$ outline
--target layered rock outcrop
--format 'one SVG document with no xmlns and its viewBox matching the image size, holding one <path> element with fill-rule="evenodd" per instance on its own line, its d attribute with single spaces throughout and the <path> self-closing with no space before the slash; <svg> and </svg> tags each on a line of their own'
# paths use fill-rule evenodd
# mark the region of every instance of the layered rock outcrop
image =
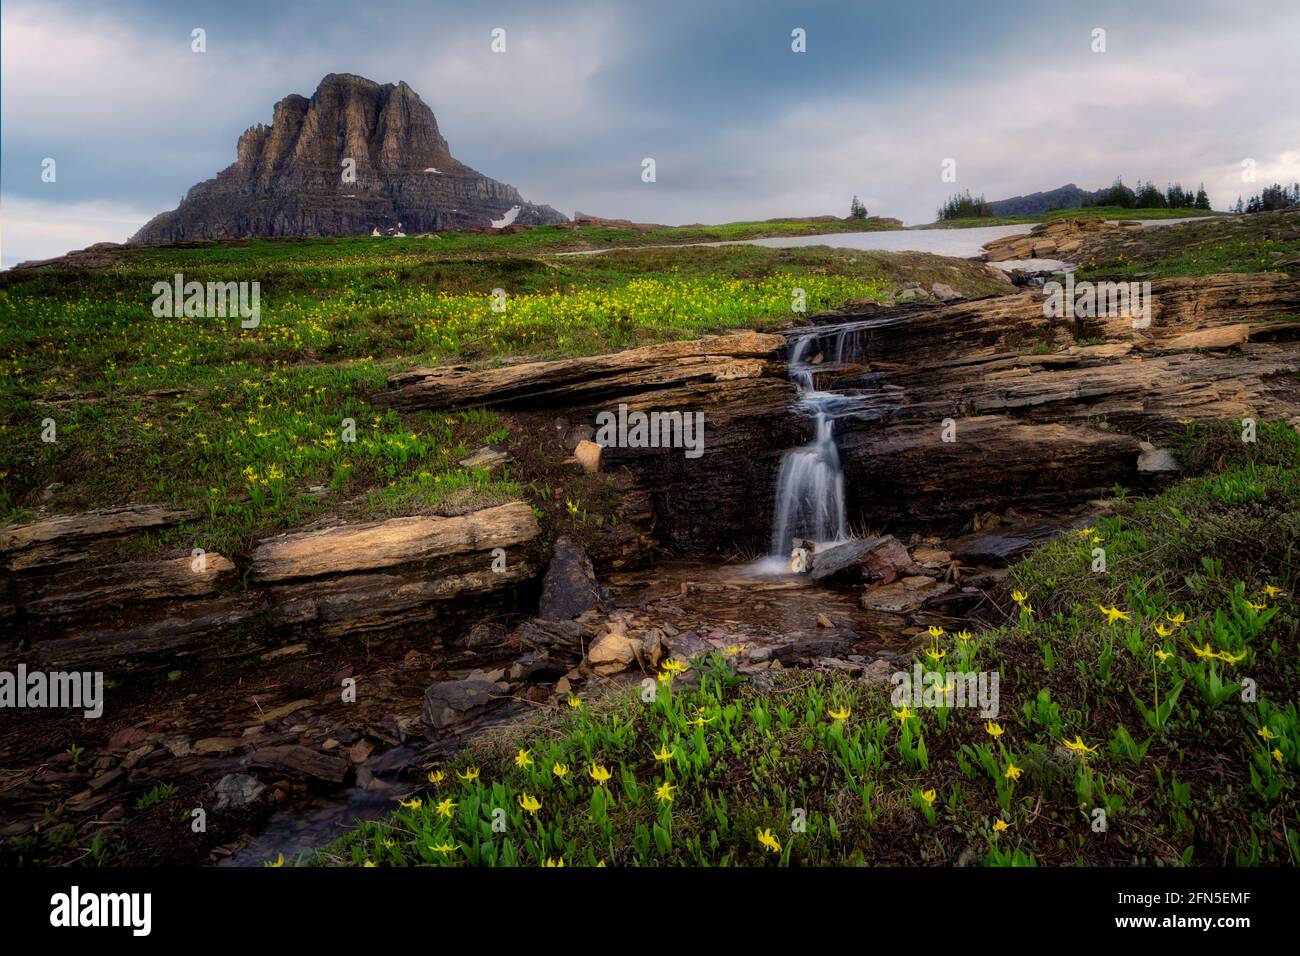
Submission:
<svg viewBox="0 0 1300 956">
<path fill-rule="evenodd" d="M 211 179 L 193 186 L 177 209 L 155 216 L 130 240 L 139 243 L 248 237 L 352 235 L 399 229 L 406 233 L 488 226 L 494 222 L 527 225 L 564 222 L 567 218 L 550 207 L 526 202 L 514 187 L 489 178 L 453 158 L 431 110 L 405 82 L 383 85 L 352 74 L 329 74 L 310 98 L 293 94 L 276 103 L 271 124 L 251 127 L 239 138 L 236 162 Z"/>
<path fill-rule="evenodd" d="M 315 640 L 355 635 L 428 633 L 431 623 L 471 622 L 489 610 L 515 607 L 520 589 L 539 575 L 540 529 L 529 505 L 513 502 L 455 517 L 415 516 L 282 535 L 259 543 L 245 569 L 216 552 L 153 560 L 121 560 L 116 549 L 134 535 L 174 527 L 190 515 L 157 506 L 139 506 L 52 517 L 0 530 L 0 560 L 6 584 L 0 595 L 0 663 L 27 660 L 44 666 L 134 669 L 155 660 L 171 666 L 183 658 L 209 660 L 244 656 L 279 640 L 300 635 Z M 440 631 L 450 641 L 462 628 L 449 626 Z"/>
<path fill-rule="evenodd" d="M 1300 312 L 1300 285 L 1282 273 L 1169 278 L 1152 282 L 1150 326 L 1138 329 L 1130 316 L 1049 318 L 1041 290 L 940 305 L 854 307 L 814 318 L 826 327 L 826 338 L 807 353 L 857 354 L 852 364 L 827 360 L 816 375 L 818 388 L 858 396 L 852 411 L 835 422 L 852 525 L 960 528 L 975 515 L 1009 507 L 1056 512 L 1144 480 L 1154 441 L 1182 430 L 1181 421 L 1226 422 L 1246 416 L 1300 422 L 1300 323 L 1283 318 Z M 419 369 L 393 376 L 376 402 L 409 410 L 484 403 L 508 409 L 565 408 L 575 420 L 626 404 L 629 411 L 703 411 L 705 418 L 704 455 L 692 460 L 676 448 L 605 447 L 599 468 L 631 477 L 631 487 L 649 496 L 657 541 L 674 549 L 717 554 L 739 547 L 764 550 L 770 530 L 777 471 L 784 451 L 809 441 L 812 421 L 794 407 L 794 388 L 785 378 L 785 350 L 779 336 L 749 333 L 644 347 L 610 355 L 557 362 L 534 362 L 478 371 L 467 368 Z"/>
<path fill-rule="evenodd" d="M 1141 231 L 1143 227 L 1140 222 L 1125 220 L 1108 220 L 1095 216 L 1083 216 L 1075 218 L 1055 220 L 1037 224 L 1026 235 L 1015 235 L 991 241 L 983 246 L 987 261 L 1002 261 L 1028 259 L 1061 259 L 1078 253 L 1088 235 L 1114 230 Z"/>
</svg>

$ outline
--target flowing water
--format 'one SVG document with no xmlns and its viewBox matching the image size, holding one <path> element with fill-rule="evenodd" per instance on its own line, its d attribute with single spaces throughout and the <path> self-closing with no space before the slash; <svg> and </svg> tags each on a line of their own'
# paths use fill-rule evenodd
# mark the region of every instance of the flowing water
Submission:
<svg viewBox="0 0 1300 956">
<path fill-rule="evenodd" d="M 791 342 L 788 374 L 797 389 L 796 409 L 813 418 L 813 438 L 808 444 L 784 453 L 778 474 L 772 539 L 768 558 L 762 563 L 765 570 L 782 570 L 797 537 L 823 545 L 841 542 L 850 538 L 845 503 L 845 480 L 836 437 L 837 423 L 850 416 L 863 414 L 878 396 L 873 391 L 857 388 L 830 391 L 819 388 L 818 378 L 851 372 L 863 360 L 862 333 L 866 330 L 898 319 L 869 319 L 814 329 L 798 336 Z"/>
</svg>

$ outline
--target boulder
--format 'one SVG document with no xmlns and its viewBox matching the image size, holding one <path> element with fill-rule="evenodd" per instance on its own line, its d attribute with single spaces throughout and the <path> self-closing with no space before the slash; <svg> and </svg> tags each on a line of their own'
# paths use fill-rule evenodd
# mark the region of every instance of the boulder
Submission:
<svg viewBox="0 0 1300 956">
<path fill-rule="evenodd" d="M 892 581 L 903 571 L 911 565 L 912 560 L 907 548 L 893 536 L 887 535 L 881 539 L 881 543 L 864 556 L 861 563 L 862 577 L 867 580 L 888 583 Z"/>
<path fill-rule="evenodd" d="M 812 552 L 809 576 L 815 580 L 829 579 L 839 576 L 853 578 L 860 578 L 860 566 L 864 559 L 877 549 L 886 546 L 892 538 L 874 537 L 863 539 L 855 539 L 825 547 Z"/>
<path fill-rule="evenodd" d="M 550 563 L 544 578 L 538 617 L 553 620 L 570 620 L 587 611 L 599 609 L 602 605 L 602 596 L 591 562 L 584 549 L 566 537 L 560 537 L 554 544 Z"/>
</svg>

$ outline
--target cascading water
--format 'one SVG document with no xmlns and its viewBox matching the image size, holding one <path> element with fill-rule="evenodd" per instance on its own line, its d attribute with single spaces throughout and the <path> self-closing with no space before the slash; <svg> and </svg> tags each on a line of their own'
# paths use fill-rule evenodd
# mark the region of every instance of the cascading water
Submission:
<svg viewBox="0 0 1300 956">
<path fill-rule="evenodd" d="M 776 490 L 776 508 L 770 557 L 783 560 L 790 556 L 793 540 L 798 537 L 822 544 L 840 542 L 849 538 L 845 500 L 844 476 L 835 435 L 836 420 L 861 408 L 863 400 L 857 396 L 818 390 L 815 376 L 841 369 L 858 358 L 860 330 L 873 323 L 860 321 L 807 333 L 794 341 L 790 350 L 789 375 L 798 392 L 797 407 L 813 416 L 814 439 L 803 447 L 786 452 L 781 461 Z"/>
</svg>

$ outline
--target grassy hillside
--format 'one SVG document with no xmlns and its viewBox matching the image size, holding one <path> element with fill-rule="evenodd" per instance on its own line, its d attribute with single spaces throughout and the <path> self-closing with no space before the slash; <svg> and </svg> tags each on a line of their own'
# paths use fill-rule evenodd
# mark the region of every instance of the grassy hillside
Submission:
<svg viewBox="0 0 1300 956">
<path fill-rule="evenodd" d="M 1204 275 L 1228 272 L 1286 271 L 1294 275 L 1300 274 L 1300 209 L 1220 218 L 1202 222 L 1188 223 L 1124 235 L 1105 235 L 1091 239 L 1077 275 L 1081 278 L 1134 276 L 1149 279 L 1183 275 Z"/>
<path fill-rule="evenodd" d="M 198 511 L 199 524 L 176 531 L 177 541 L 198 537 L 214 550 L 232 549 L 260 530 L 291 527 L 326 511 L 389 514 L 418 510 L 462 509 L 518 492 L 510 477 L 463 469 L 456 462 L 482 444 L 505 439 L 507 423 L 488 412 L 444 416 L 375 414 L 366 402 L 392 372 L 414 366 L 598 353 L 650 342 L 791 323 L 794 289 L 804 289 L 808 312 L 887 297 L 907 280 L 944 281 L 971 295 L 999 287 L 983 266 L 931 257 L 810 248 L 630 249 L 603 255 L 539 256 L 525 250 L 564 230 L 539 229 L 513 235 L 268 241 L 114 251 L 100 269 L 48 268 L 7 274 L 0 300 L 0 521 L 24 519 L 40 505 L 64 511 L 136 500 L 172 502 Z M 154 317 L 152 285 L 178 273 L 188 281 L 259 281 L 261 316 L 258 328 L 241 329 L 238 318 Z M 356 421 L 356 443 L 341 442 L 342 422 Z M 47 419 L 55 422 L 57 445 L 39 440 Z M 504 311 L 492 308 L 496 288 L 506 293 Z"/>
<path fill-rule="evenodd" d="M 743 647 L 696 665 L 691 676 L 665 668 L 652 703 L 635 691 L 604 700 L 570 699 L 570 713 L 511 730 L 430 772 L 430 788 L 387 819 L 363 825 L 310 862 L 349 865 L 762 865 L 983 863 L 989 865 L 1235 865 L 1300 863 L 1300 713 L 1294 698 L 1300 618 L 1294 599 L 1300 575 L 1300 439 L 1287 427 L 1265 429 L 1257 446 L 1244 445 L 1229 431 L 1188 431 L 1183 455 L 1211 470 L 1152 499 L 1121 502 L 1116 516 L 1041 549 L 1013 569 L 1006 624 L 980 633 L 935 633 L 928 650 L 898 668 L 998 672 L 1001 710 L 994 722 L 963 709 L 900 707 L 890 701 L 888 687 L 798 671 L 784 673 L 770 691 L 760 691 L 735 672 Z M 1091 568 L 1099 543 L 1107 552 L 1106 573 Z M 1259 703 L 1243 700 L 1242 679 L 1249 678 Z"/>
</svg>

